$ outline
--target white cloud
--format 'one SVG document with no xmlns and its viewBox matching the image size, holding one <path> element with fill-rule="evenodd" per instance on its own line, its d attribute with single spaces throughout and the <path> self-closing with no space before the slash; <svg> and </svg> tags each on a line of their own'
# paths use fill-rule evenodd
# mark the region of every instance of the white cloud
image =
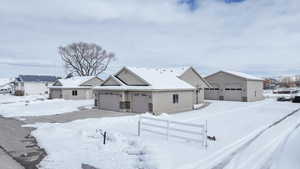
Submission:
<svg viewBox="0 0 300 169">
<path fill-rule="evenodd" d="M 31 61 L 44 65 L 61 65 L 59 56 L 57 54 L 57 47 L 75 41 L 82 41 L 95 42 L 107 49 L 116 53 L 118 58 L 117 65 L 147 66 L 170 65 L 180 65 L 191 64 L 204 67 L 213 67 L 217 69 L 234 69 L 258 72 L 249 68 L 259 69 L 263 65 L 265 69 L 273 72 L 276 68 L 294 71 L 296 67 L 300 66 L 299 48 L 300 40 L 300 0 L 247 0 L 242 3 L 226 4 L 218 0 L 199 0 L 199 8 L 191 13 L 186 6 L 178 5 L 177 0 L 91 0 L 87 1 L 83 0 L 46 0 L 42 1 L 34 0 L 20 1 L 13 0 L 2 3 L 0 7 L 0 61 L 10 59 L 18 62 Z"/>
</svg>

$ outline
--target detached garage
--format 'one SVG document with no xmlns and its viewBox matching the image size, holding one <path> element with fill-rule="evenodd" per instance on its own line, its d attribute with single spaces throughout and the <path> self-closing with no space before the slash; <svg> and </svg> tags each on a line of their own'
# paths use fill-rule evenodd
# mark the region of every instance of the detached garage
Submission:
<svg viewBox="0 0 300 169">
<path fill-rule="evenodd" d="M 264 99 L 263 94 L 263 80 L 260 78 L 247 74 L 239 72 L 227 71 L 220 71 L 218 72 L 213 74 L 206 77 L 205 79 L 210 83 L 212 87 L 210 88 L 206 88 L 205 91 L 205 99 L 210 100 L 215 100 L 236 101 L 240 101 L 247 102 L 263 100 Z"/>
</svg>

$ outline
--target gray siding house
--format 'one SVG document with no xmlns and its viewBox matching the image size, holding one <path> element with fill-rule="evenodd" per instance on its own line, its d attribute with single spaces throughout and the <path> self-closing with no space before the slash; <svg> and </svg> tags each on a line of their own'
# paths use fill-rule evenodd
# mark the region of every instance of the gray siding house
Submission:
<svg viewBox="0 0 300 169">
<path fill-rule="evenodd" d="M 135 112 L 135 113 L 152 112 L 156 114 L 163 113 L 168 113 L 192 110 L 194 105 L 204 101 L 204 88 L 208 88 L 208 83 L 203 79 L 195 69 L 191 67 L 185 68 L 152 69 L 124 67 L 119 71 L 105 80 L 102 85 L 94 88 L 96 97 L 95 104 L 99 109 L 116 111 Z"/>
<path fill-rule="evenodd" d="M 93 76 L 81 76 L 83 77 L 76 76 L 78 77 L 72 77 L 65 79 L 60 79 L 56 81 L 53 85 L 49 87 L 50 91 L 49 96 L 50 99 L 62 98 L 68 100 L 79 100 L 90 99 L 94 99 L 94 96 L 92 88 L 96 86 L 98 86 L 102 84 L 103 80 L 97 77 Z"/>
<path fill-rule="evenodd" d="M 205 78 L 210 84 L 213 87 L 207 88 L 205 90 L 205 99 L 210 100 L 217 100 L 234 101 L 238 101 L 249 102 L 262 100 L 264 99 L 263 92 L 263 79 L 261 79 L 257 77 L 243 73 L 230 71 L 220 71 L 218 72 L 213 74 L 206 77 Z"/>
</svg>

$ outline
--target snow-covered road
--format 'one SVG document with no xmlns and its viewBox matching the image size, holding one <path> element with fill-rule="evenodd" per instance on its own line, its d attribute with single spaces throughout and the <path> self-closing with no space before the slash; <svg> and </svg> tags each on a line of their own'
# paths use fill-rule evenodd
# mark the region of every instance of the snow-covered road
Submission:
<svg viewBox="0 0 300 169">
<path fill-rule="evenodd" d="M 293 161 L 294 167 L 285 168 L 290 163 L 284 162 L 291 160 L 282 155 L 287 146 L 286 143 L 289 141 L 290 137 L 294 132 L 299 130 L 300 122 L 300 110 L 297 109 L 288 114 L 269 125 L 267 125 L 236 141 L 232 144 L 214 153 L 204 160 L 200 160 L 200 161 L 183 168 L 188 169 L 245 169 L 243 168 L 252 169 L 296 169 L 300 168 L 300 163 Z M 300 149 L 292 143 L 289 145 L 293 144 L 298 151 Z M 277 164 L 280 162 L 281 166 Z M 286 160 L 281 160 L 283 158 Z"/>
</svg>

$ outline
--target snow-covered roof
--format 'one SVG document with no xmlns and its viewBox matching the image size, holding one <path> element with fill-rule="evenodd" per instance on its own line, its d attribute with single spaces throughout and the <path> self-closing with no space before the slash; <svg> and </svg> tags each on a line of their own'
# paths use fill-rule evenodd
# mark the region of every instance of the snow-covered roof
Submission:
<svg viewBox="0 0 300 169">
<path fill-rule="evenodd" d="M 40 75 L 19 75 L 17 79 L 18 81 L 29 82 L 54 82 L 58 79 L 57 78 L 56 76 Z"/>
<path fill-rule="evenodd" d="M 217 72 L 207 76 L 205 78 L 211 77 L 212 76 L 223 72 L 224 73 L 231 74 L 231 75 L 239 77 L 245 79 L 250 80 L 263 81 L 263 79 L 258 77 L 255 77 L 255 76 L 240 72 L 232 71 L 225 70 L 227 71 L 222 70 L 222 71 Z"/>
<path fill-rule="evenodd" d="M 264 80 L 262 78 L 256 77 L 255 76 L 240 72 L 232 71 L 223 71 L 223 72 L 234 75 L 240 77 L 251 80 Z"/>
<path fill-rule="evenodd" d="M 74 88 L 83 87 L 85 86 L 80 86 L 84 83 L 96 77 L 94 76 L 75 76 L 70 78 L 64 79 L 59 79 L 58 82 L 63 86 L 51 86 L 51 88 Z"/>
<path fill-rule="evenodd" d="M 193 90 L 194 88 L 193 86 L 184 81 L 177 77 L 179 76 L 185 72 L 188 68 L 143 68 L 129 67 L 125 67 L 125 68 L 138 76 L 150 85 L 146 86 L 129 86 L 123 83 L 122 84 L 121 86 L 99 86 L 95 88 L 97 89 L 101 89 L 120 90 L 175 90 L 179 89 L 184 90 Z"/>
</svg>

